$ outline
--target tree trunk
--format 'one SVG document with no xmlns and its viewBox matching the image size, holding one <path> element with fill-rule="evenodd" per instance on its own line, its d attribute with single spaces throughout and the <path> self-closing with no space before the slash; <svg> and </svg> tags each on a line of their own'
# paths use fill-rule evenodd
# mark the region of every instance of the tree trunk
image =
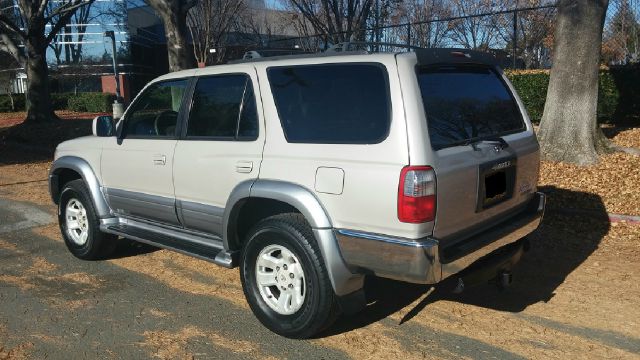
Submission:
<svg viewBox="0 0 640 360">
<path fill-rule="evenodd" d="M 608 145 L 597 123 L 598 78 L 603 27 L 608 0 L 560 0 L 558 4 L 557 22 L 554 37 L 554 48 L 553 63 L 544 111 L 539 130 L 539 137 L 543 159 L 568 162 L 584 165 L 596 163 L 598 159 L 598 154 L 607 151 Z"/>
<path fill-rule="evenodd" d="M 26 42 L 27 57 L 26 68 L 28 83 L 26 97 L 26 104 L 27 116 L 24 122 L 33 123 L 43 123 L 58 120 L 51 108 L 51 100 L 46 57 L 46 46 L 43 47 Z"/>
<path fill-rule="evenodd" d="M 192 68 L 193 64 L 190 51 L 188 46 L 187 37 L 188 30 L 186 22 L 186 17 L 179 16 L 179 14 L 171 14 L 163 15 L 163 21 L 166 34 L 167 42 L 169 69 L 172 72 Z"/>
</svg>

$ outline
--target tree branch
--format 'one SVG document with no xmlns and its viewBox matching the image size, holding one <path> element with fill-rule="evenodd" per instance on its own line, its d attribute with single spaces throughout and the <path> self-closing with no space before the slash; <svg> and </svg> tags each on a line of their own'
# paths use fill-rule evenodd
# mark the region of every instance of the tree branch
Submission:
<svg viewBox="0 0 640 360">
<path fill-rule="evenodd" d="M 69 23 L 72 17 L 75 13 L 77 9 L 81 7 L 90 5 L 96 0 L 75 0 L 71 3 L 67 3 L 70 5 L 63 5 L 59 7 L 52 11 L 52 13 L 47 16 L 46 21 L 50 21 L 54 16 L 59 16 L 58 20 L 55 23 L 52 27 L 46 39 L 47 43 L 52 42 L 61 29 Z"/>
<path fill-rule="evenodd" d="M 70 14 L 69 18 L 74 14 L 77 9 L 91 4 L 96 0 L 74 0 L 64 4 L 58 7 L 52 11 L 49 15 L 45 17 L 45 21 L 47 22 L 51 21 L 54 17 L 59 16 L 64 16 Z"/>
<path fill-rule="evenodd" d="M 20 52 L 18 47 L 14 41 L 5 33 L 0 33 L 0 40 L 3 42 L 0 42 L 0 50 L 4 51 L 12 55 L 22 67 L 26 63 L 26 59 Z"/>
<path fill-rule="evenodd" d="M 0 12 L 0 33 L 4 34 L 9 33 L 18 36 L 22 41 L 28 35 L 16 25 L 16 23 Z"/>
</svg>

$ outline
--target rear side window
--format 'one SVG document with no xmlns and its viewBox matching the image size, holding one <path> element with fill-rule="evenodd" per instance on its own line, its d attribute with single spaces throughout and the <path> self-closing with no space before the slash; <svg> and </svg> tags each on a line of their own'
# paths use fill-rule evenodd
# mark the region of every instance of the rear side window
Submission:
<svg viewBox="0 0 640 360">
<path fill-rule="evenodd" d="M 477 66 L 447 66 L 439 67 L 418 68 L 418 79 L 424 107 L 426 114 L 432 147 L 437 150 L 445 147 L 459 145 L 471 140 L 500 136 L 521 131 L 526 127 L 516 102 L 506 85 L 500 78 L 496 72 L 490 68 Z"/>
<path fill-rule="evenodd" d="M 357 63 L 359 64 L 334 64 L 272 67 L 268 69 L 268 76 L 277 109 L 287 141 L 291 143 L 327 143 L 370 144 L 379 143 L 387 137 L 389 131 L 391 112 L 387 71 L 381 64 Z"/>
<path fill-rule="evenodd" d="M 226 75 L 206 77 L 198 79 L 192 99 L 192 104 L 187 127 L 187 138 L 213 138 L 245 140 L 255 140 L 258 135 L 258 120 L 252 84 L 248 76 L 240 74 Z"/>
</svg>

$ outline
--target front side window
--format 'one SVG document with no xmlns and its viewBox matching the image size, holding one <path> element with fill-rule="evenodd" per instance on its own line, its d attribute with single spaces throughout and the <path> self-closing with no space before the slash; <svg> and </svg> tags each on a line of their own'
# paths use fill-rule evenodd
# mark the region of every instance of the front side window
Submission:
<svg viewBox="0 0 640 360">
<path fill-rule="evenodd" d="M 272 67 L 268 69 L 268 76 L 277 109 L 287 141 L 293 143 L 363 144 L 374 144 L 383 141 L 388 135 L 391 116 L 391 109 L 387 71 L 382 65 L 367 63 L 346 63 L 344 64 L 330 64 Z"/>
<path fill-rule="evenodd" d="M 478 139 L 500 136 L 524 130 L 524 122 L 516 102 L 506 85 L 495 71 L 488 67 L 480 66 L 442 66 L 436 67 L 419 68 L 417 74 L 428 126 L 432 148 L 437 149 L 454 146 Z"/>
<path fill-rule="evenodd" d="M 167 81 L 155 83 L 146 88 L 129 110 L 125 122 L 125 136 L 133 137 L 152 138 L 171 138 L 176 136 L 176 131 L 178 116 L 182 102 L 183 97 L 188 84 L 188 79 L 180 79 L 182 80 Z"/>
<path fill-rule="evenodd" d="M 250 78 L 245 75 L 222 75 L 199 78 L 194 91 L 191 110 L 187 127 L 187 138 L 213 138 L 247 140 L 255 140 L 258 135 L 258 119 L 253 88 Z"/>
</svg>

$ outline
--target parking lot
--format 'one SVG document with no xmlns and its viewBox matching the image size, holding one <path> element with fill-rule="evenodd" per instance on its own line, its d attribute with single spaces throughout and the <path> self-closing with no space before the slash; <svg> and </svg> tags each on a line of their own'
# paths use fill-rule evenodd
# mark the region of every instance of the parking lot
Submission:
<svg viewBox="0 0 640 360">
<path fill-rule="evenodd" d="M 532 248 L 515 271 L 513 286 L 503 292 L 490 285 L 468 289 L 461 295 L 451 294 L 449 283 L 435 288 L 372 278 L 367 280 L 368 304 L 366 311 L 351 317 L 342 317 L 336 325 L 314 339 L 301 341 L 282 338 L 264 329 L 251 313 L 244 299 L 237 269 L 229 270 L 175 253 L 122 241 L 115 257 L 107 261 L 87 262 L 78 260 L 68 253 L 60 236 L 55 217 L 56 210 L 48 198 L 46 181 L 48 161 L 0 165 L 0 358 L 68 359 L 125 358 L 197 359 L 202 358 L 300 358 L 317 359 L 354 358 L 358 359 L 389 358 L 560 358 L 579 357 L 608 358 L 638 358 L 640 345 L 640 288 L 636 279 L 640 265 L 637 225 L 621 222 L 609 223 L 602 200 L 598 195 L 572 191 L 548 185 L 541 188 L 550 195 L 550 208 L 541 228 L 532 239 Z M 575 198 L 595 209 L 588 214 L 576 215 L 554 210 L 554 200 Z"/>
</svg>

